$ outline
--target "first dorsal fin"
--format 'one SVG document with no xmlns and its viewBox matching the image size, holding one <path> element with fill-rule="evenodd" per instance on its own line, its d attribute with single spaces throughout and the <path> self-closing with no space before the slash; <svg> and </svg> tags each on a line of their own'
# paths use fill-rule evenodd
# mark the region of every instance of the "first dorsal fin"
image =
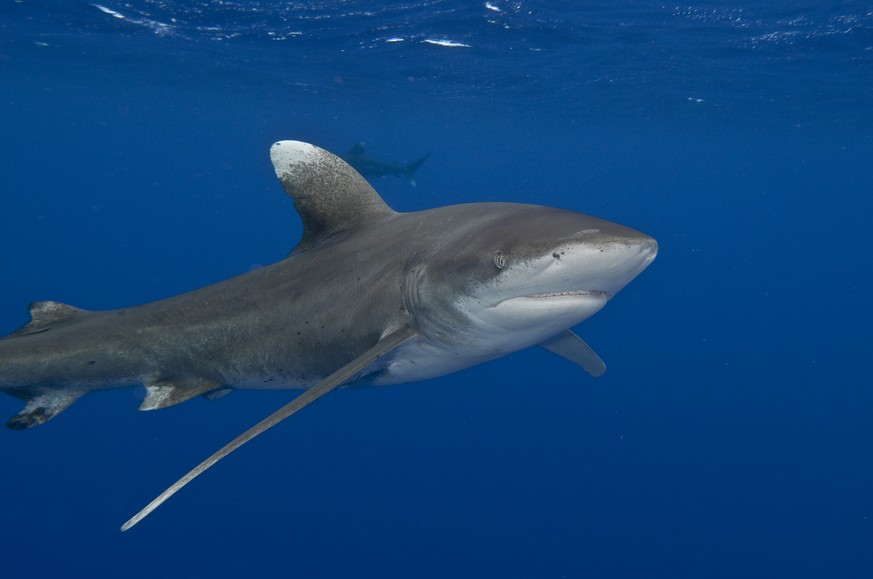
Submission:
<svg viewBox="0 0 873 579">
<path fill-rule="evenodd" d="M 66 321 L 85 313 L 87 311 L 63 303 L 52 301 L 37 301 L 30 304 L 29 309 L 32 319 L 29 323 L 13 333 L 12 336 L 18 336 L 38 333 L 46 331 L 58 324 Z"/>
<path fill-rule="evenodd" d="M 291 196 L 302 219 L 304 231 L 302 239 L 294 252 L 299 252 L 313 247 L 334 234 L 353 229 L 361 225 L 389 217 L 395 213 L 361 175 L 342 159 L 314 145 L 297 141 L 279 141 L 271 147 L 271 159 L 275 170 L 287 193 Z"/>
</svg>

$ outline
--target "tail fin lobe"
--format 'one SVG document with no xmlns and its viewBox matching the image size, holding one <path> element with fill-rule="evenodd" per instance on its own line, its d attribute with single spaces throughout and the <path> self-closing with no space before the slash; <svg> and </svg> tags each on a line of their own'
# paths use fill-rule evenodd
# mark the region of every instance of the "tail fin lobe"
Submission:
<svg viewBox="0 0 873 579">
<path fill-rule="evenodd" d="M 404 174 L 410 181 L 414 183 L 414 174 L 423 163 L 430 157 L 431 153 L 427 153 L 427 154 L 415 161 L 409 163 L 405 166 L 404 170 Z"/>
</svg>

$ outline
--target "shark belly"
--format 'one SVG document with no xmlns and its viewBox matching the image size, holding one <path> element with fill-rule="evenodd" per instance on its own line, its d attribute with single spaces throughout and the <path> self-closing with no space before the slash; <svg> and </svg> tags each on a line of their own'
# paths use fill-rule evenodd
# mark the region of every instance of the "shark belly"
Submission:
<svg viewBox="0 0 873 579">
<path fill-rule="evenodd" d="M 420 339 L 413 339 L 399 348 L 377 366 L 373 368 L 363 377 L 368 383 L 379 386 L 384 385 L 394 385 L 425 380 L 442 376 L 458 371 L 499 356 L 485 357 L 464 355 Z"/>
</svg>

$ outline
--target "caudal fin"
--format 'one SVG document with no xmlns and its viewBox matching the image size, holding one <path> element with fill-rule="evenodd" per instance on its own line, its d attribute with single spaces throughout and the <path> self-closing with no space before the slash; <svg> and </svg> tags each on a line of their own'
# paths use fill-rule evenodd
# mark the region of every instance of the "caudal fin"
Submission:
<svg viewBox="0 0 873 579">
<path fill-rule="evenodd" d="M 404 176 L 412 182 L 413 186 L 415 183 L 414 178 L 414 174 L 423 163 L 430 157 L 431 153 L 428 153 L 419 159 L 407 164 L 404 169 Z"/>
</svg>

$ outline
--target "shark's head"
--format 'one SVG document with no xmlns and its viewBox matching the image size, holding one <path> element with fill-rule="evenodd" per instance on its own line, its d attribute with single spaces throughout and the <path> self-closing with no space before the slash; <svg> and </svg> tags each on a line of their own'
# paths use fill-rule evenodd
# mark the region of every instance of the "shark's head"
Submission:
<svg viewBox="0 0 873 579">
<path fill-rule="evenodd" d="M 500 355 L 538 343 L 588 318 L 601 309 L 614 295 L 652 262 L 657 252 L 657 243 L 649 236 L 618 224 L 577 213 L 546 207 L 510 204 L 482 204 L 479 215 L 468 222 L 457 222 L 458 232 L 432 256 L 418 274 L 416 293 L 425 297 L 419 303 L 441 303 L 440 312 L 420 312 L 424 332 L 432 331 L 434 337 L 463 334 L 464 348 L 483 356 Z M 447 309 L 454 315 L 445 316 Z"/>
</svg>

